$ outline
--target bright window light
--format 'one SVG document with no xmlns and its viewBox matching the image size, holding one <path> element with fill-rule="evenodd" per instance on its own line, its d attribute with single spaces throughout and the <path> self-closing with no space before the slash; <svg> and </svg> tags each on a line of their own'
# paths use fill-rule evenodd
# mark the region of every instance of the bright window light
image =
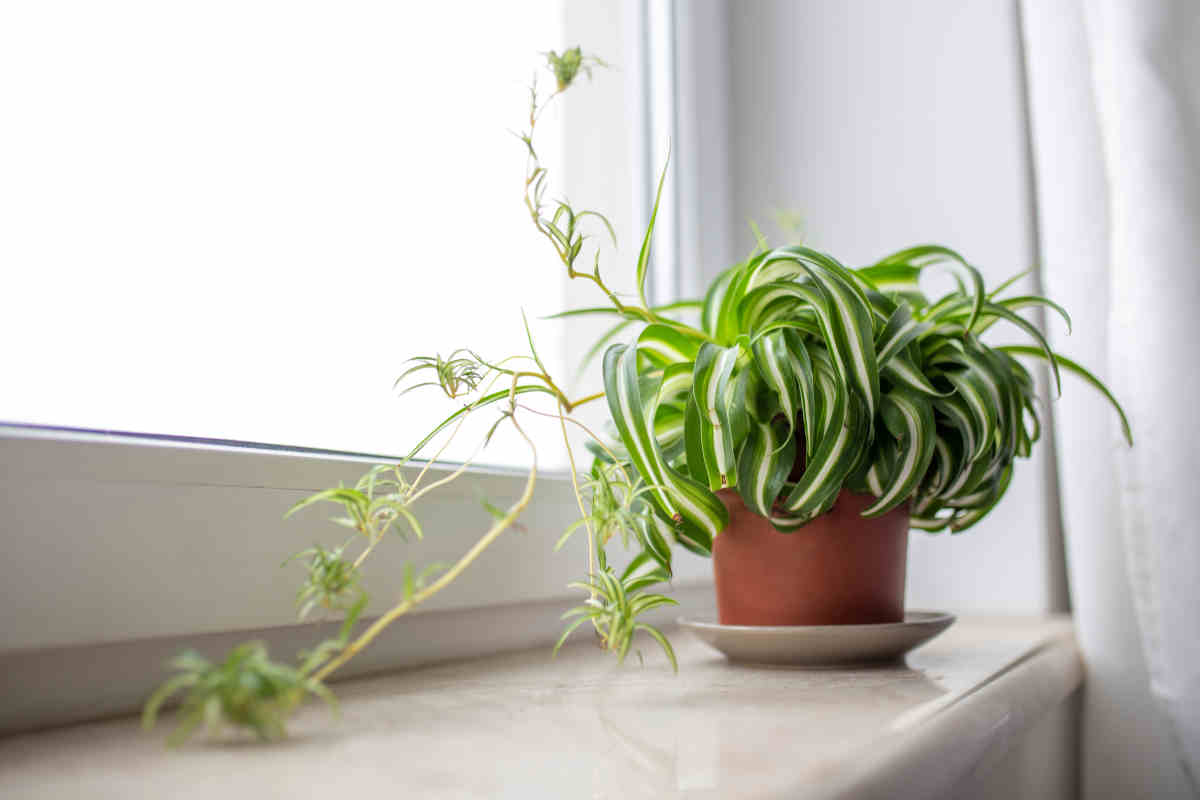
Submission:
<svg viewBox="0 0 1200 800">
<path fill-rule="evenodd" d="M 550 0 L 494 3 L 302 2 L 59 2 L 35 0 L 0 5 L 0 270 L 3 276 L 0 323 L 4 352 L 0 421 L 211 438 L 400 456 L 455 405 L 435 393 L 398 396 L 391 387 L 408 357 L 474 346 L 491 358 L 525 349 L 519 309 L 533 320 L 563 308 L 564 280 L 547 245 L 534 232 L 521 202 L 524 161 L 521 143 L 509 132 L 525 126 L 529 83 L 541 51 L 561 46 L 561 8 Z M 552 370 L 565 362 L 563 338 L 555 323 L 538 322 L 540 353 Z M 528 458 L 520 439 L 507 434 L 486 450 L 488 464 L 521 464 Z M 552 112 L 539 127 L 544 162 L 554 170 L 560 158 L 559 127 Z M 443 455 L 461 461 L 475 448 L 470 435 Z"/>
</svg>

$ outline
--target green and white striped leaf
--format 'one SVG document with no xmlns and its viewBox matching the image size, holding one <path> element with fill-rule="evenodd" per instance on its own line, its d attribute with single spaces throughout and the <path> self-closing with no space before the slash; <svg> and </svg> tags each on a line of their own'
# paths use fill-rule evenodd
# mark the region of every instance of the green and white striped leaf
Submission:
<svg viewBox="0 0 1200 800">
<path fill-rule="evenodd" d="M 856 396 L 839 387 L 835 386 L 834 402 L 831 414 L 832 423 L 823 432 L 822 438 L 799 480 L 784 502 L 784 508 L 790 515 L 810 519 L 828 508 L 858 460 L 861 449 L 869 444 L 865 412 Z"/>
<path fill-rule="evenodd" d="M 909 524 L 911 528 L 915 528 L 932 533 L 943 531 L 950 525 L 953 520 L 952 516 L 940 517 L 931 514 L 927 516 L 910 516 Z"/>
<path fill-rule="evenodd" d="M 1039 345 L 1045 358 L 1050 364 L 1055 379 L 1057 391 L 1061 396 L 1061 378 L 1057 364 L 1053 359 L 1051 348 L 1039 329 L 1030 322 L 1003 305 L 989 302 L 985 302 L 982 307 L 981 323 L 989 318 L 1008 321 L 1024 330 Z"/>
<path fill-rule="evenodd" d="M 997 420 L 998 406 L 977 374 L 969 370 L 953 370 L 945 373 L 946 379 L 955 387 L 958 397 L 962 398 L 971 420 L 970 426 L 974 447 L 968 456 L 971 461 L 981 458 L 989 447 L 994 444 L 997 431 Z"/>
<path fill-rule="evenodd" d="M 659 366 L 666 366 L 674 364 L 695 361 L 699 349 L 704 340 L 679 329 L 656 323 L 647 326 L 638 337 L 637 346 L 640 353 L 645 356 L 653 363 Z"/>
<path fill-rule="evenodd" d="M 878 371 L 874 373 L 875 385 L 865 384 L 856 379 L 855 366 L 851 361 L 850 346 L 844 333 L 839 333 L 837 328 L 839 324 L 831 309 L 831 303 L 821 287 L 813 284 L 795 286 L 795 292 L 806 300 L 815 311 L 822 330 L 822 334 L 829 356 L 829 362 L 837 372 L 840 382 L 856 390 L 865 403 L 871 392 L 878 390 Z M 869 339 L 866 347 L 871 351 L 870 364 L 874 369 L 874 348 L 873 341 Z"/>
<path fill-rule="evenodd" d="M 907 500 L 926 473 L 934 454 L 937 437 L 932 406 L 926 398 L 914 391 L 898 388 L 883 395 L 881 412 L 887 429 L 898 437 L 900 459 L 894 465 L 887 485 L 878 495 L 878 500 L 863 512 L 863 516 L 872 517 L 884 514 Z M 882 487 L 872 486 L 873 492 Z"/>
<path fill-rule="evenodd" d="M 876 340 L 877 362 L 881 370 L 896 355 L 904 350 L 906 346 L 931 328 L 929 324 L 913 319 L 911 307 L 906 303 L 900 303 L 887 321 L 883 330 Z"/>
<path fill-rule="evenodd" d="M 1070 315 L 1062 306 L 1047 298 L 1034 295 L 1025 295 L 998 300 L 993 302 L 1012 311 L 1032 307 L 1045 307 L 1054 311 L 1064 320 L 1069 334 L 1072 329 L 1072 321 Z M 994 320 L 981 320 L 974 326 L 973 331 L 978 333 L 990 326 Z"/>
<path fill-rule="evenodd" d="M 770 516 L 777 498 L 795 461 L 796 451 L 796 442 L 789 425 L 785 431 L 781 423 L 753 421 L 738 463 L 739 476 L 738 490 L 747 507 L 764 516 Z"/>
<path fill-rule="evenodd" d="M 811 458 L 821 432 L 818 428 L 821 410 L 818 392 L 816 386 L 816 372 L 808 346 L 800 336 L 785 332 L 784 340 L 787 346 L 792 374 L 796 375 L 800 396 L 801 414 L 805 443 L 805 454 L 807 460 Z"/>
<path fill-rule="evenodd" d="M 916 308 L 922 308 L 929 305 L 919 286 L 920 269 L 901 263 L 895 264 L 878 264 L 856 270 L 856 274 L 880 292 L 885 293 L 903 300 Z"/>
<path fill-rule="evenodd" d="M 889 359 L 888 363 L 882 368 L 883 375 L 895 384 L 909 388 L 919 392 L 933 396 L 945 396 L 950 392 L 941 392 L 930 382 L 928 377 L 917 367 L 906 351 L 902 350 Z"/>
<path fill-rule="evenodd" d="M 693 364 L 689 362 L 668 365 L 663 371 L 657 392 L 657 404 L 662 405 L 676 405 L 682 407 L 691 391 L 693 376 Z"/>
<path fill-rule="evenodd" d="M 886 267 L 907 266 L 921 270 L 934 265 L 945 264 L 954 272 L 956 278 L 965 279 L 972 286 L 972 309 L 967 327 L 970 328 L 974 323 L 985 299 L 985 290 L 981 273 L 956 252 L 945 247 L 937 245 L 921 245 L 900 251 L 882 259 L 875 267 Z"/>
<path fill-rule="evenodd" d="M 860 394 L 865 403 L 869 418 L 873 419 L 879 400 L 879 376 L 874 343 L 874 317 L 872 309 L 863 291 L 846 268 L 828 256 L 803 247 L 791 247 L 771 251 L 756 271 L 748 277 L 747 285 L 753 289 L 756 280 L 767 278 L 778 279 L 788 273 L 781 270 L 800 268 L 812 279 L 814 286 L 797 285 L 814 308 L 827 336 L 827 344 L 843 376 Z"/>
<path fill-rule="evenodd" d="M 657 515 L 648 515 L 640 519 L 637 528 L 638 535 L 643 547 L 643 552 L 651 558 L 665 571 L 668 577 L 672 571 L 672 553 L 668 538 L 671 534 L 668 524 Z M 651 579 L 659 577 L 652 574 Z"/>
<path fill-rule="evenodd" d="M 731 285 L 738 274 L 740 268 L 734 267 L 720 274 L 707 291 L 703 304 L 701 316 L 701 328 L 710 336 L 719 339 L 719 327 L 722 316 L 722 310 Z"/>
<path fill-rule="evenodd" d="M 992 486 L 974 506 L 957 510 L 950 523 L 951 533 L 958 533 L 966 530 L 980 521 L 989 513 L 1005 494 L 1010 483 L 1013 470 L 1011 462 Z"/>
<path fill-rule="evenodd" d="M 704 434 L 704 424 L 700 416 L 699 409 L 694 397 L 689 393 L 685 407 L 685 458 L 687 473 L 694 481 L 706 486 L 710 483 L 709 467 L 706 462 L 702 438 Z"/>
<path fill-rule="evenodd" d="M 662 514 L 674 523 L 674 531 L 681 544 L 699 552 L 710 553 L 712 539 L 728 524 L 728 514 L 722 503 L 706 487 L 670 468 L 647 422 L 657 410 L 652 400 L 648 409 L 643 401 L 639 385 L 636 346 L 614 345 L 606 352 L 604 362 L 605 390 L 614 424 L 634 466 L 650 488 L 648 495 Z"/>
<path fill-rule="evenodd" d="M 1052 357 L 1056 364 L 1079 377 L 1105 396 L 1119 415 L 1123 434 L 1127 442 L 1132 446 L 1133 442 L 1130 424 L 1123 409 L 1107 387 L 1089 371 L 1081 365 L 1058 353 L 1053 353 Z M 995 348 L 1004 352 L 1030 356 L 1046 359 L 1045 353 L 1037 348 L 1018 345 L 1007 345 Z"/>
<path fill-rule="evenodd" d="M 674 406 L 659 405 L 655 413 L 654 426 L 654 434 L 661 448 L 665 451 L 677 443 L 681 443 L 684 437 L 685 426 L 684 421 L 684 411 Z"/>
<path fill-rule="evenodd" d="M 807 379 L 809 386 L 809 396 L 812 397 L 812 366 L 802 342 L 798 347 L 803 353 L 803 363 L 794 356 L 788 346 L 784 331 L 777 331 L 757 339 L 752 346 L 756 366 L 765 383 L 777 394 L 779 410 L 785 417 L 790 438 L 801 412 L 803 402 L 800 385 L 801 378 L 795 371 L 807 369 Z"/>
<path fill-rule="evenodd" d="M 711 489 L 715 490 L 734 485 L 737 479 L 732 425 L 727 400 L 727 387 L 738 357 L 738 347 L 723 348 L 706 342 L 700 349 L 695 362 L 692 392 L 701 421 L 700 434 Z"/>
</svg>

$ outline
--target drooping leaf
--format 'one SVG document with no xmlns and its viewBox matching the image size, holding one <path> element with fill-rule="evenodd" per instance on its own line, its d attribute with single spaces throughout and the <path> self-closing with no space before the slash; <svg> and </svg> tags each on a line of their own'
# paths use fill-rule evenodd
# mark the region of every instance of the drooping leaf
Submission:
<svg viewBox="0 0 1200 800">
<path fill-rule="evenodd" d="M 927 398 L 916 392 L 897 387 L 883 396 L 882 412 L 889 431 L 900 432 L 898 439 L 900 457 L 888 484 L 878 496 L 878 500 L 863 512 L 863 516 L 872 517 L 884 514 L 907 500 L 916 488 L 927 471 L 933 456 L 936 434 L 933 410 Z"/>
<path fill-rule="evenodd" d="M 957 279 L 964 279 L 970 283 L 972 290 L 972 308 L 967 325 L 968 329 L 973 326 L 985 299 L 984 283 L 980 272 L 955 251 L 939 245 L 921 245 L 896 252 L 879 261 L 874 267 L 891 267 L 904 266 L 921 270 L 936 265 L 947 264 Z"/>
<path fill-rule="evenodd" d="M 1089 371 L 1081 365 L 1058 353 L 1053 353 L 1053 359 L 1056 364 L 1081 378 L 1106 397 L 1119 415 L 1124 436 L 1127 442 L 1132 446 L 1133 442 L 1131 427 L 1124 411 L 1109 389 Z M 995 348 L 1005 352 L 1036 357 L 1045 360 L 1046 356 L 1044 352 L 1037 348 L 1019 345 L 1009 345 Z"/>
<path fill-rule="evenodd" d="M 830 257 L 807 248 L 792 247 L 773 250 L 747 279 L 747 286 L 754 287 L 757 281 L 777 280 L 792 272 L 802 272 L 812 278 L 812 285 L 796 284 L 796 289 L 812 306 L 825 332 L 827 345 L 841 374 L 860 395 L 865 404 L 869 419 L 873 419 L 878 404 L 880 389 L 875 347 L 873 313 L 863 291 L 851 277 L 847 269 Z"/>
<path fill-rule="evenodd" d="M 899 353 L 911 342 L 932 327 L 913 318 L 911 308 L 907 303 L 901 303 L 889 318 L 883 330 L 879 335 L 876 342 L 878 366 L 883 369 L 892 358 Z"/>
<path fill-rule="evenodd" d="M 723 505 L 706 487 L 677 472 L 667 464 L 649 426 L 647 413 L 653 413 L 653 405 L 648 409 L 642 398 L 638 380 L 636 347 L 614 344 L 606 353 L 604 363 L 605 387 L 611 413 L 619 434 L 638 472 L 644 477 L 651 488 L 649 495 L 663 514 L 675 524 L 675 532 L 680 541 L 706 552 L 711 549 L 711 540 L 728 524 L 728 515 Z"/>
<path fill-rule="evenodd" d="M 812 457 L 805 466 L 804 472 L 785 500 L 784 507 L 789 514 L 802 519 L 809 519 L 825 511 L 832 503 L 859 457 L 860 449 L 868 444 L 866 415 L 860 400 L 839 385 L 835 385 L 834 404 L 831 415 L 832 423 L 823 432 L 822 438 Z"/>
<path fill-rule="evenodd" d="M 681 330 L 660 324 L 649 324 L 638 337 L 637 346 L 640 353 L 659 366 L 666 366 L 679 363 L 694 362 L 704 340 L 687 334 Z"/>
<path fill-rule="evenodd" d="M 695 400 L 701 423 L 701 441 L 709 478 L 709 488 L 715 490 L 734 485 L 737 477 L 732 426 L 726 396 L 726 390 L 738 356 L 737 347 L 723 348 L 706 342 L 700 349 L 695 360 L 692 394 Z"/>
<path fill-rule="evenodd" d="M 747 507 L 764 516 L 770 516 L 788 475 L 796 459 L 796 441 L 789 426 L 785 429 L 781 423 L 751 422 L 751 430 L 738 461 L 738 490 Z"/>
</svg>

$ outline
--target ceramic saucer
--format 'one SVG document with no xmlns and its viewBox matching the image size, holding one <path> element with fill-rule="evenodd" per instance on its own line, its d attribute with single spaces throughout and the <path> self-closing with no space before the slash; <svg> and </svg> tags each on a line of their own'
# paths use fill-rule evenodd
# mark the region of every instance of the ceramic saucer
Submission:
<svg viewBox="0 0 1200 800">
<path fill-rule="evenodd" d="M 725 655 L 730 661 L 748 664 L 823 667 L 897 661 L 906 653 L 931 639 L 953 624 L 955 616 L 944 612 L 907 611 L 903 622 L 878 624 L 816 626 L 754 626 L 722 625 L 710 620 L 678 619 L 679 625 Z"/>
</svg>

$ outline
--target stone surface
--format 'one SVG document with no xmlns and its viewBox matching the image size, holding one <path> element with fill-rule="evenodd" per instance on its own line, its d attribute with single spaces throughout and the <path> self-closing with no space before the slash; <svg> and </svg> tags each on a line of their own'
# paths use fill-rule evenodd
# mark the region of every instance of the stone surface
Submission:
<svg viewBox="0 0 1200 800">
<path fill-rule="evenodd" d="M 128 718 L 0 739 L 0 797 L 31 798 L 380 796 L 461 797 L 589 797 L 928 796 L 942 793 L 1007 748 L 1078 686 L 1083 675 L 1069 620 L 966 620 L 908 656 L 907 666 L 817 670 L 736 667 L 680 630 L 674 633 L 681 669 L 676 677 L 651 641 L 640 642 L 645 664 L 635 655 L 621 668 L 580 636 L 553 660 L 541 649 L 351 681 L 337 687 L 343 706 L 340 722 L 314 704 L 295 718 L 288 741 L 265 745 L 231 734 L 173 751 L 163 748 L 162 733 L 145 734 Z"/>
</svg>

